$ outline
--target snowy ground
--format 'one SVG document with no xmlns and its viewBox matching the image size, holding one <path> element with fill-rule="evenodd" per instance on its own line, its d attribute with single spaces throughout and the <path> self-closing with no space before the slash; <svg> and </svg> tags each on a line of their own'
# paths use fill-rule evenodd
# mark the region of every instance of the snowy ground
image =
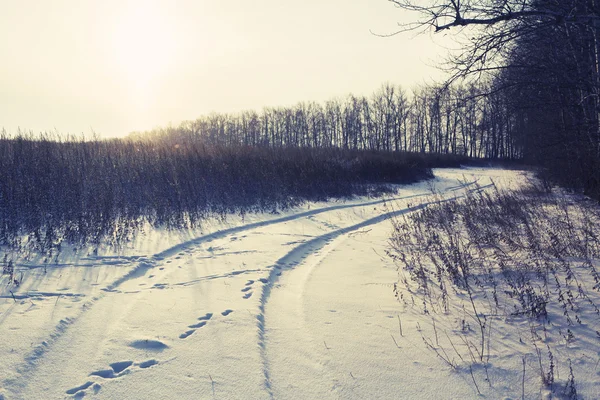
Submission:
<svg viewBox="0 0 600 400">
<path fill-rule="evenodd" d="M 0 400 L 76 398 L 123 399 L 360 399 L 423 398 L 465 399 L 478 397 L 469 373 L 449 369 L 432 351 L 426 349 L 417 326 L 423 316 L 405 311 L 394 296 L 393 285 L 398 279 L 397 267 L 385 253 L 391 230 L 390 217 L 425 207 L 433 200 L 428 186 L 432 184 L 448 199 L 479 186 L 485 188 L 492 180 L 500 185 L 517 185 L 527 178 L 524 172 L 487 169 L 436 170 L 435 181 L 402 187 L 392 199 L 366 199 L 314 204 L 279 215 L 255 215 L 207 224 L 203 232 L 188 232 L 170 235 L 150 232 L 125 249 L 117 251 L 100 250 L 97 254 L 65 251 L 56 265 L 32 261 L 17 263 L 17 275 L 24 274 L 20 287 L 10 286 L 3 277 L 0 298 Z M 483 398 L 521 398 L 519 361 L 494 376 L 496 385 L 480 385 Z M 540 397 L 539 376 L 532 371 L 527 377 L 526 398 Z M 590 384 L 584 398 L 599 398 L 598 385 Z M 599 356 L 597 347 L 588 354 L 595 361 Z M 586 379 L 599 379 L 596 369 Z"/>
</svg>

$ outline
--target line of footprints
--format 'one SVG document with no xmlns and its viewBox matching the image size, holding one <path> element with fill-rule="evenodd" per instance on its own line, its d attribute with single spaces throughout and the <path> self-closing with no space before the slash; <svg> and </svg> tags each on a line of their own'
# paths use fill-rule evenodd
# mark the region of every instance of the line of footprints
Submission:
<svg viewBox="0 0 600 400">
<path fill-rule="evenodd" d="M 160 362 L 154 359 L 142 361 L 143 362 L 125 361 L 116 362 L 109 365 L 110 368 L 95 371 L 89 374 L 90 377 L 99 377 L 105 379 L 114 379 L 130 373 L 135 369 L 145 369 L 156 365 Z M 89 380 L 85 383 L 67 390 L 65 394 L 72 395 L 77 399 L 85 397 L 86 393 L 91 390 L 95 394 L 101 390 L 102 384 Z M 169 347 L 161 341 L 144 339 L 131 342 L 128 346 L 138 349 L 143 349 L 151 351 L 161 351 Z M 188 326 L 189 330 L 179 336 L 182 340 L 192 335 L 198 329 L 206 325 L 209 320 L 213 317 L 213 313 L 208 313 L 198 318 L 199 322 Z M 220 314 L 225 317 L 234 311 L 230 309 L 227 309 Z"/>
<path fill-rule="evenodd" d="M 95 376 L 107 379 L 117 378 L 131 372 L 133 368 L 145 369 L 160 363 L 156 360 L 153 359 L 137 363 L 130 361 L 123 361 L 110 364 L 110 369 L 105 369 L 92 372 L 89 376 Z M 81 398 L 85 396 L 86 392 L 90 389 L 96 394 L 100 391 L 101 385 L 92 381 L 88 381 L 82 385 L 67 390 L 66 393 L 76 398 Z M 185 339 L 195 333 L 197 329 L 204 327 L 213 318 L 213 313 L 209 312 L 199 317 L 197 322 L 188 326 L 188 330 L 178 336 L 181 339 Z M 141 340 L 133 342 L 130 346 L 137 348 L 142 348 L 154 350 L 162 350 L 168 346 L 158 341 Z M 249 299 L 253 293 L 254 280 L 248 280 L 241 290 L 244 299 Z M 234 311 L 230 309 L 227 309 L 220 314 L 226 317 Z M 267 284 L 269 280 L 265 278 L 261 278 L 257 280 L 263 284 Z M 282 266 L 276 264 L 275 268 L 279 270 L 277 275 L 281 275 Z M 297 263 L 289 263 L 294 266 Z"/>
<path fill-rule="evenodd" d="M 242 293 L 244 293 L 242 297 L 245 299 L 249 299 L 252 295 L 253 294 L 252 287 L 255 282 L 254 280 L 248 280 L 245 285 L 241 290 Z M 260 278 L 259 281 L 265 284 L 269 281 L 265 278 Z"/>
<path fill-rule="evenodd" d="M 188 326 L 190 329 L 178 336 L 181 339 L 185 339 L 194 333 L 198 329 L 204 327 L 213 316 L 213 313 L 206 313 L 206 314 L 198 318 L 198 322 Z M 234 310 L 228 309 L 221 313 L 222 316 L 228 316 Z"/>
<path fill-rule="evenodd" d="M 109 365 L 110 368 L 95 371 L 89 374 L 90 377 L 99 377 L 105 379 L 111 379 L 118 378 L 133 371 L 134 368 L 145 369 L 160 363 L 154 359 L 141 362 L 127 361 L 116 362 Z M 100 391 L 102 387 L 100 383 L 89 380 L 85 383 L 67 390 L 65 394 L 72 395 L 77 399 L 83 398 L 90 389 L 95 395 Z M 205 326 L 214 315 L 210 312 L 198 318 L 198 322 L 188 326 L 190 329 L 179 335 L 179 339 L 185 339 L 192 335 L 196 330 Z M 160 351 L 169 346 L 159 341 L 149 340 L 134 341 L 129 345 L 132 347 Z M 248 280 L 242 290 L 244 299 L 248 299 L 253 295 L 252 286 L 255 282 L 254 280 Z M 230 309 L 227 309 L 220 314 L 226 317 L 234 311 Z M 180 259 L 186 253 L 179 253 L 176 259 Z M 267 279 L 262 278 L 258 280 L 263 283 L 268 283 Z M 171 263 L 170 259 L 167 263 Z"/>
</svg>

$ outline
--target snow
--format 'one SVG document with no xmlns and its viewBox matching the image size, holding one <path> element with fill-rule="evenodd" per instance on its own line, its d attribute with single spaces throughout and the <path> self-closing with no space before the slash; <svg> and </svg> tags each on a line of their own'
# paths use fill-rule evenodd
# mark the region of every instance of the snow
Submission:
<svg viewBox="0 0 600 400">
<path fill-rule="evenodd" d="M 398 280 L 397 265 L 386 255 L 391 228 L 390 217 L 419 210 L 433 202 L 453 200 L 468 190 L 484 190 L 493 182 L 499 186 L 518 187 L 528 176 L 524 172 L 485 168 L 436 169 L 434 181 L 399 187 L 394 197 L 315 203 L 277 215 L 255 214 L 206 222 L 202 229 L 174 233 L 149 231 L 124 248 L 101 248 L 95 253 L 67 248 L 56 263 L 44 265 L 39 259 L 17 260 L 17 275 L 23 272 L 22 285 L 15 287 L 2 280 L 0 295 L 0 400 L 77 398 L 120 399 L 301 399 L 478 398 L 469 370 L 453 370 L 424 345 L 422 337 L 431 333 L 431 317 L 405 307 L 394 297 L 393 286 Z M 490 373 L 494 386 L 478 383 L 484 398 L 521 398 L 521 358 L 515 355 L 519 329 L 528 329 L 517 324 L 514 332 L 505 332 L 506 340 Z M 597 342 L 584 343 L 571 357 L 574 364 L 583 362 L 589 373 L 576 378 L 583 379 L 580 392 L 584 398 L 598 398 Z M 530 366 L 525 398 L 540 398 L 539 377 Z M 432 197 L 431 186 L 441 195 Z"/>
</svg>

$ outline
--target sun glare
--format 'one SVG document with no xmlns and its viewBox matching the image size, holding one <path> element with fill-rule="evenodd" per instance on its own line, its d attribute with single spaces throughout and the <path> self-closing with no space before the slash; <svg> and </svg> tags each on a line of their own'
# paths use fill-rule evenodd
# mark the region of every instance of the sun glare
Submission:
<svg viewBox="0 0 600 400">
<path fill-rule="evenodd" d="M 170 72 L 171 67 L 175 64 L 178 45 L 176 26 L 160 8 L 158 4 L 151 2 L 135 2 L 122 10 L 115 24 L 112 40 L 112 47 L 115 66 L 118 72 L 126 82 L 128 93 L 137 105 L 143 107 L 165 78 Z"/>
</svg>

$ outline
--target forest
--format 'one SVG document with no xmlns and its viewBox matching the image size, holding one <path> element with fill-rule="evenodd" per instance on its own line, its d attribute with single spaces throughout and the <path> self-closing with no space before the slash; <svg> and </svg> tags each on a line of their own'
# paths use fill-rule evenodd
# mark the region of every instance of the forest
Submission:
<svg viewBox="0 0 600 400">
<path fill-rule="evenodd" d="M 435 1 L 390 0 L 401 11 L 412 13 L 412 22 L 401 26 L 398 35 L 410 31 L 433 31 L 454 36 L 460 48 L 448 61 L 453 74 L 449 81 L 465 80 L 490 82 L 482 91 L 489 104 L 493 121 L 500 121 L 504 135 L 508 134 L 518 146 L 518 155 L 527 163 L 538 166 L 547 179 L 569 188 L 579 190 L 596 199 L 600 199 L 600 5 L 595 0 L 466 0 Z"/>
</svg>

